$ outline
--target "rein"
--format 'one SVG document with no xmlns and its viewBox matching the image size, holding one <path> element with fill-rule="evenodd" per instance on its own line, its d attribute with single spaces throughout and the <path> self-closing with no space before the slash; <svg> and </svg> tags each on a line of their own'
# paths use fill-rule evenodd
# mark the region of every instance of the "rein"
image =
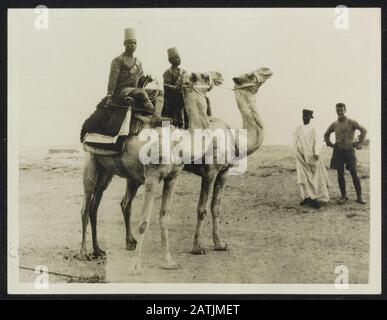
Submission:
<svg viewBox="0 0 387 320">
<path fill-rule="evenodd" d="M 153 94 L 150 94 L 147 92 L 148 95 L 150 100 L 153 100 L 159 95 L 160 89 L 158 88 L 159 84 L 157 80 L 152 78 L 152 76 L 144 75 L 140 75 L 136 80 L 135 84 L 135 88 L 142 88 L 142 89 L 147 90 L 151 90 Z M 156 85 L 156 88 L 146 88 L 146 86 L 154 81 Z M 142 77 L 145 77 L 145 80 L 142 86 L 142 87 L 139 86 L 139 82 Z"/>
<path fill-rule="evenodd" d="M 164 84 L 164 86 L 176 89 L 183 88 L 189 88 L 193 90 L 198 93 L 200 93 L 195 89 L 208 89 L 208 91 L 212 89 L 214 86 L 214 82 L 210 74 L 209 75 L 209 85 L 190 85 L 192 86 L 187 85 L 183 85 L 180 87 L 179 87 L 172 85 L 168 84 Z"/>
<path fill-rule="evenodd" d="M 168 84 L 164 84 L 164 86 L 169 87 L 174 89 L 185 88 L 190 88 L 197 92 L 198 91 L 194 89 L 206 89 L 210 90 L 215 86 L 212 78 L 210 74 L 210 84 L 208 85 L 191 85 L 193 86 L 184 85 L 180 87 Z M 248 88 L 250 87 L 261 86 L 262 82 L 258 79 L 256 75 L 255 74 L 256 82 L 257 83 L 250 83 L 243 85 L 239 86 L 237 85 L 233 88 L 226 87 L 221 85 L 217 85 L 217 87 L 227 90 L 232 91 Z"/>
</svg>

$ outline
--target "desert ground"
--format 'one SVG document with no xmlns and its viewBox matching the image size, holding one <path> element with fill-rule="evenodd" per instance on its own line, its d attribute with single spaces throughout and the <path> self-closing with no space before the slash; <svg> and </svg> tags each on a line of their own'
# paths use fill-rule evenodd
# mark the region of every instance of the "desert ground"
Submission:
<svg viewBox="0 0 387 320">
<path fill-rule="evenodd" d="M 77 257 L 80 247 L 81 236 L 82 178 L 83 152 L 49 154 L 48 149 L 24 148 L 20 151 L 19 176 L 19 220 L 20 270 L 19 277 L 21 282 L 32 282 L 36 275 L 30 268 L 40 265 L 48 266 L 49 271 L 65 275 L 50 274 L 50 282 L 124 282 L 167 283 L 298 283 L 302 284 L 333 283 L 337 275 L 334 271 L 337 265 L 346 265 L 349 270 L 349 283 L 368 283 L 370 223 L 369 190 L 369 150 L 357 150 L 359 172 L 367 205 L 356 204 L 354 191 L 348 171 L 345 176 L 350 200 L 342 206 L 336 203 L 339 193 L 335 171 L 329 169 L 331 201 L 319 210 L 300 206 L 300 196 L 295 169 L 295 161 L 290 146 L 265 146 L 248 158 L 248 171 L 242 175 L 229 177 L 223 200 L 220 229 L 223 240 L 228 244 L 229 250 L 225 252 L 212 251 L 211 213 L 207 216 L 203 231 L 203 244 L 208 252 L 204 255 L 190 255 L 196 220 L 196 207 L 199 196 L 200 178 L 185 172 L 179 178 L 174 199 L 169 235 L 172 255 L 181 266 L 178 270 L 161 270 L 160 232 L 158 218 L 161 195 L 160 189 L 143 252 L 143 273 L 139 276 L 130 275 L 127 266 L 132 252 L 125 249 L 124 221 L 119 204 L 125 192 L 125 180 L 116 176 L 103 196 L 98 215 L 98 234 L 101 248 L 107 252 L 106 259 L 94 259 L 90 261 L 80 261 Z M 137 233 L 143 196 L 142 186 L 133 203 L 132 220 L 135 237 Z M 324 148 L 322 154 L 324 162 L 328 168 L 332 149 Z M 88 248 L 92 252 L 90 225 L 89 223 Z"/>
</svg>

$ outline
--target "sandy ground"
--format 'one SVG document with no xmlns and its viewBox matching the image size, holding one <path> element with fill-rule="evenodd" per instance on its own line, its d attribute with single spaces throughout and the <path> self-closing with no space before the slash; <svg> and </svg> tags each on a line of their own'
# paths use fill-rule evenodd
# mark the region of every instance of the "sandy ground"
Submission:
<svg viewBox="0 0 387 320">
<path fill-rule="evenodd" d="M 170 271 L 161 269 L 160 236 L 157 210 L 160 206 L 160 196 L 157 200 L 150 228 L 144 244 L 143 271 L 141 276 L 128 275 L 127 265 L 132 252 L 125 250 L 125 236 L 123 216 L 119 205 L 125 190 L 125 180 L 116 176 L 105 193 L 99 210 L 98 227 L 100 246 L 108 253 L 107 258 L 88 261 L 80 261 L 74 256 L 79 252 L 81 236 L 81 210 L 83 193 L 81 176 L 83 154 L 40 154 L 32 149 L 22 151 L 20 162 L 20 201 L 19 205 L 20 237 L 20 266 L 33 268 L 37 265 L 46 265 L 51 272 L 68 274 L 73 277 L 50 275 L 50 282 L 132 282 L 185 283 L 333 283 L 337 275 L 333 272 L 337 265 L 345 264 L 349 269 L 349 283 L 368 283 L 370 221 L 369 206 L 369 150 L 357 151 L 360 176 L 367 205 L 357 205 L 350 175 L 346 174 L 350 200 L 343 207 L 335 203 L 339 195 L 335 171 L 329 170 L 332 185 L 330 191 L 332 199 L 330 203 L 318 210 L 299 206 L 300 196 L 296 180 L 295 163 L 290 147 L 282 146 L 263 146 L 258 152 L 248 158 L 248 171 L 242 176 L 230 176 L 224 195 L 220 229 L 223 240 L 230 246 L 227 252 L 212 251 L 211 216 L 207 217 L 203 230 L 203 244 L 207 249 L 207 255 L 190 255 L 196 220 L 196 207 L 199 194 L 200 178 L 186 172 L 180 176 L 174 200 L 170 228 L 170 241 L 172 255 L 181 266 L 180 270 Z M 133 230 L 137 230 L 143 194 L 142 187 L 133 203 Z M 20 282 L 32 282 L 36 275 L 33 271 L 20 269 Z M 331 150 L 324 148 L 322 156 L 328 167 Z M 91 235 L 89 229 L 88 248 L 91 252 Z"/>
</svg>

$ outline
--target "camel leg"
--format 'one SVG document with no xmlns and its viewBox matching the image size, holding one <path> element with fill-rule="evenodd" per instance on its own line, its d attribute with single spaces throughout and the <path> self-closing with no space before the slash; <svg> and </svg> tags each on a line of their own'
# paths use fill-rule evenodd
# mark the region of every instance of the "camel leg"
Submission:
<svg viewBox="0 0 387 320">
<path fill-rule="evenodd" d="M 228 176 L 228 171 L 224 171 L 219 173 L 215 181 L 214 189 L 213 194 L 211 205 L 211 209 L 213 222 L 213 231 L 214 251 L 227 251 L 227 244 L 222 245 L 220 240 L 218 228 L 219 224 L 219 219 L 221 206 L 221 202 L 223 193 L 226 183 Z"/>
<path fill-rule="evenodd" d="M 87 152 L 85 155 L 83 177 L 84 197 L 82 211 L 81 210 L 82 230 L 82 241 L 80 253 L 80 258 L 83 260 L 91 260 L 91 257 L 87 254 L 86 243 L 86 237 L 88 221 L 89 221 L 90 207 L 92 200 L 94 191 L 97 183 L 98 177 L 98 168 L 95 156 Z"/>
<path fill-rule="evenodd" d="M 205 254 L 205 250 L 201 247 L 201 243 L 200 241 L 202 225 L 204 220 L 207 213 L 207 209 L 209 200 L 209 193 L 214 183 L 215 179 L 215 172 L 206 172 L 202 177 L 200 197 L 197 210 L 197 222 L 192 251 L 190 252 L 193 254 Z"/>
<path fill-rule="evenodd" d="M 168 230 L 172 200 L 177 180 L 177 177 L 170 179 L 166 179 L 164 182 L 163 191 L 162 202 L 159 219 L 160 220 L 161 236 L 161 241 L 164 258 L 163 256 L 164 261 L 163 266 L 164 269 L 170 269 L 175 270 L 181 267 L 172 259 L 170 252 L 169 245 Z"/>
<path fill-rule="evenodd" d="M 100 202 L 104 191 L 105 191 L 112 179 L 112 174 L 105 172 L 100 171 L 97 183 L 93 194 L 92 201 L 90 207 L 90 219 L 92 234 L 93 252 L 93 256 L 97 257 L 101 256 L 105 256 L 107 254 L 102 250 L 101 250 L 98 244 L 97 235 L 97 213 Z"/>
<path fill-rule="evenodd" d="M 127 186 L 125 195 L 121 203 L 121 207 L 125 222 L 126 232 L 126 249 L 129 250 L 133 250 L 136 248 L 136 244 L 137 242 L 134 238 L 131 231 L 130 221 L 131 215 L 131 210 L 132 202 L 135 196 L 140 185 L 140 184 L 131 179 L 127 179 Z"/>
<path fill-rule="evenodd" d="M 145 180 L 145 187 L 144 202 L 142 210 L 142 221 L 139 228 L 139 236 L 138 240 L 134 254 L 133 261 L 130 268 L 130 273 L 137 274 L 141 273 L 141 260 L 142 248 L 145 235 L 148 229 L 150 224 L 150 220 L 154 202 L 155 194 L 157 190 L 160 180 L 157 176 L 148 176 Z"/>
</svg>

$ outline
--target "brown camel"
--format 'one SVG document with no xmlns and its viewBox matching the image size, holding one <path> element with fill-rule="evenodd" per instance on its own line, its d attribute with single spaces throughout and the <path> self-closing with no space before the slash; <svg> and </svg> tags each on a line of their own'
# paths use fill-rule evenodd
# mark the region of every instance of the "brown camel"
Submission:
<svg viewBox="0 0 387 320">
<path fill-rule="evenodd" d="M 176 164 L 172 162 L 165 164 L 143 164 L 140 160 L 140 151 L 147 141 L 140 141 L 139 136 L 132 136 L 125 141 L 122 153 L 118 156 L 104 156 L 86 153 L 83 176 L 84 198 L 82 213 L 82 243 L 80 253 L 81 259 L 90 259 L 86 249 L 86 234 L 89 217 L 91 223 L 93 250 L 93 256 L 100 256 L 105 255 L 104 251 L 100 249 L 97 239 L 97 211 L 104 191 L 112 179 L 113 175 L 127 178 L 127 184 L 126 193 L 121 205 L 126 227 L 126 243 L 127 249 L 135 249 L 134 256 L 130 267 L 134 273 L 139 273 L 141 265 L 141 253 L 143 240 L 149 225 L 156 191 L 161 182 L 164 182 L 163 187 L 162 203 L 160 213 L 161 241 L 164 261 L 163 267 L 170 269 L 178 268 L 178 264 L 172 259 L 169 249 L 168 236 L 168 223 L 174 189 L 179 174 L 183 168 L 183 164 Z M 199 109 L 205 102 L 205 92 L 211 89 L 214 84 L 221 84 L 223 80 L 218 72 L 208 74 L 195 74 L 189 86 L 184 88 L 186 101 L 188 108 Z M 140 236 L 137 243 L 132 235 L 130 223 L 131 205 L 138 189 L 141 184 L 145 185 L 144 201 L 142 211 L 141 223 L 139 229 Z M 205 152 L 205 147 L 199 150 L 192 147 L 191 153 L 191 160 L 202 157 Z M 162 147 L 163 135 L 162 127 L 154 128 L 158 134 L 158 142 Z M 193 121 L 196 127 L 206 126 L 198 121 Z M 170 126 L 171 132 L 181 129 Z M 149 129 L 149 125 L 145 123 L 143 129 Z M 194 133 L 190 128 L 189 132 Z"/>
<path fill-rule="evenodd" d="M 263 83 L 272 76 L 272 71 L 268 68 L 261 68 L 256 71 L 244 74 L 238 77 L 233 77 L 234 85 L 234 91 L 237 105 L 242 116 L 243 123 L 243 127 L 247 132 L 247 136 L 235 134 L 235 140 L 231 138 L 225 145 L 215 143 L 213 149 L 216 154 L 226 153 L 228 150 L 219 150 L 219 148 L 229 148 L 233 143 L 239 152 L 240 159 L 249 155 L 259 149 L 264 139 L 264 125 L 259 115 L 256 110 L 256 94 Z M 184 169 L 202 177 L 201 190 L 197 210 L 197 224 L 191 253 L 196 254 L 204 254 L 205 252 L 201 245 L 201 231 L 203 222 L 207 213 L 207 208 L 212 191 L 211 208 L 213 223 L 213 234 L 214 250 L 219 251 L 223 251 L 227 250 L 227 244 L 222 244 L 219 235 L 218 229 L 222 195 L 229 173 L 229 169 L 234 165 L 228 161 L 218 162 L 215 160 L 213 164 L 196 164 L 186 165 Z M 213 130 L 226 130 L 230 128 L 224 121 L 214 118 L 209 118 L 209 128 Z M 191 121 L 192 117 L 192 113 L 188 112 L 190 129 L 196 129 L 196 121 Z M 206 119 L 206 112 L 201 115 Z"/>
</svg>

